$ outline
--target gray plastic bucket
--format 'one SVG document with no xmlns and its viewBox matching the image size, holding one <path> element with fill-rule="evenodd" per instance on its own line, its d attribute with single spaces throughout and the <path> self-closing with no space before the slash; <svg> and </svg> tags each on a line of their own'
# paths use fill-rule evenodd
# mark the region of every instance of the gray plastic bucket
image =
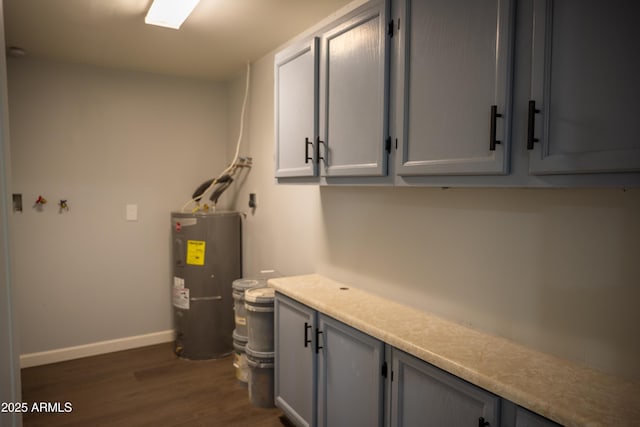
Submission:
<svg viewBox="0 0 640 427">
<path fill-rule="evenodd" d="M 232 294 L 234 302 L 235 329 L 239 335 L 247 336 L 246 316 L 246 312 L 244 296 L 246 290 L 257 287 L 265 287 L 265 282 L 263 281 L 243 278 L 232 281 Z"/>
<path fill-rule="evenodd" d="M 247 359 L 245 350 L 247 342 L 247 336 L 238 335 L 236 330 L 234 330 L 232 336 L 233 336 L 234 358 L 233 366 L 235 367 L 236 371 L 235 370 L 236 377 L 240 382 L 244 383 L 248 383 L 249 373 L 249 368 L 247 364 Z"/>
<path fill-rule="evenodd" d="M 260 352 L 254 351 L 247 345 L 246 352 L 247 364 L 249 368 L 249 380 L 248 389 L 250 402 L 255 406 L 266 408 L 274 407 L 274 352 Z"/>
<path fill-rule="evenodd" d="M 245 291 L 245 305 L 247 316 L 248 343 L 252 350 L 259 352 L 273 352 L 274 346 L 274 303 L 275 289 L 267 287 L 253 288 Z"/>
</svg>

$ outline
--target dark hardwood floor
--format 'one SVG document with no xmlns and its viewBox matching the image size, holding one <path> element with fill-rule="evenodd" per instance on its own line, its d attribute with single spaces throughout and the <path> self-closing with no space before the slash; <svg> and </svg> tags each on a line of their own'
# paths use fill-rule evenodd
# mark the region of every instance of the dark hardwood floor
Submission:
<svg viewBox="0 0 640 427">
<path fill-rule="evenodd" d="M 71 402 L 72 411 L 67 413 L 26 413 L 23 418 L 25 427 L 38 426 L 233 426 L 280 427 L 289 424 L 279 409 L 263 409 L 252 406 L 248 398 L 247 386 L 240 383 L 236 378 L 231 356 L 216 360 L 192 361 L 177 358 L 172 352 L 172 345 L 168 343 L 37 367 L 22 369 L 22 401 L 32 406 L 33 402 L 60 402 L 63 410 L 65 402 Z"/>
</svg>

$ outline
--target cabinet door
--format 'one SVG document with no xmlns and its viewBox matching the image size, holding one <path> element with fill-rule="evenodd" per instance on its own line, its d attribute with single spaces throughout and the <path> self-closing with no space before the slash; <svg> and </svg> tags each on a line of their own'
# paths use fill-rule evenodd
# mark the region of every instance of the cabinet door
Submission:
<svg viewBox="0 0 640 427">
<path fill-rule="evenodd" d="M 515 427 L 560 427 L 560 425 L 548 419 L 520 407 L 516 407 L 516 416 Z"/>
<path fill-rule="evenodd" d="M 392 364 L 393 368 L 392 393 L 391 426 L 414 426 L 437 427 L 462 426 L 476 426 L 481 425 L 480 417 L 489 426 L 498 426 L 500 398 L 441 370 L 427 363 L 396 349 L 392 349 Z"/>
<path fill-rule="evenodd" d="M 277 54 L 274 62 L 275 96 L 275 103 L 276 177 L 302 177 L 315 176 L 317 168 L 315 149 L 316 138 L 318 134 L 318 37 L 308 42 L 293 46 Z"/>
<path fill-rule="evenodd" d="M 369 336 L 329 317 L 319 314 L 319 338 L 318 379 L 319 383 L 318 400 L 318 425 L 325 427 L 355 427 L 359 426 L 366 427 L 383 426 L 384 379 L 382 375 L 382 368 L 384 361 L 384 344 Z"/>
<path fill-rule="evenodd" d="M 397 131 L 402 141 L 398 158 L 398 175 L 425 175 L 505 174 L 508 169 L 511 111 L 510 99 L 513 35 L 513 6 L 511 0 L 404 0 L 399 3 L 400 31 L 398 40 L 399 54 L 393 59 L 397 62 L 395 84 L 398 114 Z"/>
<path fill-rule="evenodd" d="M 607 2 L 592 0 L 535 0 L 533 7 L 533 41 L 531 94 L 528 139 L 530 174 L 547 174 L 615 172 L 640 171 L 640 85 L 637 80 L 640 75 L 640 50 L 638 46 L 640 30 L 636 20 L 640 14 L 640 2 L 617 0 Z"/>
<path fill-rule="evenodd" d="M 275 404 L 298 426 L 315 426 L 316 398 L 316 359 L 313 340 L 316 324 L 316 316 L 315 311 L 280 294 L 276 294 L 274 319 L 275 373 Z"/>
<path fill-rule="evenodd" d="M 501 412 L 500 427 L 561 427 L 561 425 L 538 414 L 532 412 L 506 399 L 501 399 Z"/>
<path fill-rule="evenodd" d="M 381 176 L 387 174 L 387 154 L 385 143 L 388 133 L 388 112 L 387 103 L 388 73 L 386 21 L 388 2 L 379 0 L 367 4 L 367 9 L 326 33 L 322 36 L 321 107 L 321 173 L 325 176 Z"/>
</svg>

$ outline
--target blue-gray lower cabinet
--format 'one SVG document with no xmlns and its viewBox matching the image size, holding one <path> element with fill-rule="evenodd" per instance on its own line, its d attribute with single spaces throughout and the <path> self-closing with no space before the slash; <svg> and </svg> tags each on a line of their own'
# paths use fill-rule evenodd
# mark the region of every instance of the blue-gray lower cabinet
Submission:
<svg viewBox="0 0 640 427">
<path fill-rule="evenodd" d="M 393 376 L 391 388 L 391 427 L 452 427 L 499 426 L 500 397 L 492 394 L 395 348 L 391 350 Z"/>
<path fill-rule="evenodd" d="M 275 328 L 274 333 L 275 361 L 274 395 L 276 404 L 292 422 L 301 427 L 315 426 L 316 412 L 316 358 L 314 336 L 316 329 L 316 311 L 278 293 L 274 303 L 275 309 L 274 318 Z"/>
<path fill-rule="evenodd" d="M 300 427 L 384 427 L 561 427 L 556 423 L 474 385 L 366 334 L 331 317 L 327 316 L 284 295 L 276 292 L 275 305 L 275 403 L 293 424 Z"/>
<path fill-rule="evenodd" d="M 550 420 L 525 409 L 521 407 L 517 407 L 516 410 L 515 427 L 561 427 L 560 425 Z"/>
<path fill-rule="evenodd" d="M 561 427 L 561 425 L 521 407 L 510 401 L 503 399 L 501 406 L 501 427 Z"/>
<path fill-rule="evenodd" d="M 383 426 L 384 390 L 385 381 L 383 375 L 384 355 L 384 343 L 374 338 L 323 314 L 319 314 L 318 341 L 318 426 L 327 427 L 368 427 Z"/>
<path fill-rule="evenodd" d="M 302 427 L 313 426 L 344 427 L 382 427 L 384 422 L 383 413 L 385 377 L 383 369 L 385 353 L 384 343 L 374 338 L 278 293 L 275 299 L 275 331 L 274 335 L 275 355 L 275 403 L 295 425 Z"/>
</svg>

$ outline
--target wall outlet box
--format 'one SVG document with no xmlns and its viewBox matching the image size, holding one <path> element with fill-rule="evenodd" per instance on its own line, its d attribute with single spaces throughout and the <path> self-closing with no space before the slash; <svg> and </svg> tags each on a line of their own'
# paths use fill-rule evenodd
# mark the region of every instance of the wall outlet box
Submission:
<svg viewBox="0 0 640 427">
<path fill-rule="evenodd" d="M 13 208 L 13 212 L 21 212 L 23 211 L 22 202 L 22 194 L 18 193 L 12 195 Z"/>
<path fill-rule="evenodd" d="M 126 220 L 129 221 L 137 221 L 138 219 L 138 206 L 135 204 L 130 204 L 126 205 Z"/>
</svg>

